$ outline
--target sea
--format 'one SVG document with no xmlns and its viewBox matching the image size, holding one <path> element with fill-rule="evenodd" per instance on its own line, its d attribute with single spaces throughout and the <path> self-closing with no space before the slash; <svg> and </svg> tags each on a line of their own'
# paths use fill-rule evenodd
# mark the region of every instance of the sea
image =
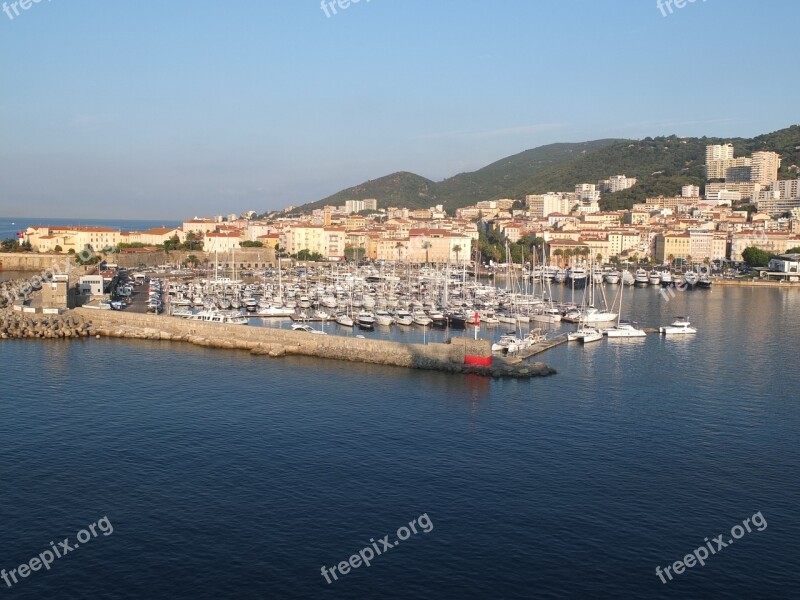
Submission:
<svg viewBox="0 0 800 600">
<path fill-rule="evenodd" d="M 667 324 L 677 315 L 689 315 L 697 335 L 602 341 L 586 346 L 563 344 L 535 358 L 559 370 L 556 376 L 526 380 L 506 380 L 298 357 L 274 359 L 177 343 L 111 339 L 0 341 L 0 577 L 0 599 L 332 598 L 517 599 L 600 598 L 796 598 L 800 587 L 800 404 L 800 358 L 800 290 L 717 286 L 710 290 L 677 291 L 668 300 L 654 289 L 626 289 L 624 315 L 649 328 Z"/>
</svg>

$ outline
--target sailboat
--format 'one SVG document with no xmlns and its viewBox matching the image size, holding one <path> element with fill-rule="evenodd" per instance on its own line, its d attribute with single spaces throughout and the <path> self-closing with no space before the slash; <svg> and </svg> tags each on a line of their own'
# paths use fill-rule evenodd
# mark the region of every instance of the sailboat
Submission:
<svg viewBox="0 0 800 600">
<path fill-rule="evenodd" d="M 624 294 L 624 287 L 622 287 L 619 294 L 620 298 L 618 318 L 616 326 L 606 329 L 603 333 L 610 338 L 621 338 L 646 337 L 646 332 L 636 327 L 636 324 L 626 320 L 621 320 L 622 310 L 622 302 Z"/>
</svg>

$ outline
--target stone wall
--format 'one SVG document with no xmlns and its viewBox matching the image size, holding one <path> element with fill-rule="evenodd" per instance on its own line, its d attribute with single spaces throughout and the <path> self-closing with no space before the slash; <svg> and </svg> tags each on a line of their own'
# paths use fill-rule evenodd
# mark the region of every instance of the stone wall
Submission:
<svg viewBox="0 0 800 600">
<path fill-rule="evenodd" d="M 87 309 L 76 309 L 76 313 L 91 321 L 100 334 L 124 337 L 136 330 L 156 339 L 184 339 L 188 341 L 208 340 L 207 345 L 302 355 L 369 363 L 421 368 L 436 368 L 449 365 L 463 365 L 467 354 L 486 356 L 492 354 L 489 341 L 457 338 L 448 343 L 413 344 L 330 335 L 317 335 L 289 330 L 196 322 L 162 315 L 138 314 L 113 311 L 98 311 Z"/>
</svg>

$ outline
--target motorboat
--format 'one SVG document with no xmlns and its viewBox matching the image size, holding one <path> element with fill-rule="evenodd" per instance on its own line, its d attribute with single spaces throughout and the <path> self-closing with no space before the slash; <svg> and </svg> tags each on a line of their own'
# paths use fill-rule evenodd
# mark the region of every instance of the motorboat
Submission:
<svg viewBox="0 0 800 600">
<path fill-rule="evenodd" d="M 653 286 L 657 286 L 661 284 L 661 274 L 656 270 L 654 269 L 649 273 L 648 278 L 649 284 Z"/>
<path fill-rule="evenodd" d="M 373 329 L 376 321 L 374 316 L 372 312 L 363 310 L 358 313 L 357 318 L 357 322 L 360 329 Z"/>
<path fill-rule="evenodd" d="M 393 317 L 386 311 L 379 310 L 374 313 L 374 320 L 377 325 L 382 326 L 387 326 L 391 325 L 394 321 Z"/>
<path fill-rule="evenodd" d="M 635 271 L 634 276 L 634 281 L 635 285 L 640 286 L 646 286 L 649 284 L 649 280 L 648 273 L 642 268 L 640 268 Z"/>
<path fill-rule="evenodd" d="M 404 326 L 411 326 L 414 322 L 411 314 L 404 310 L 400 309 L 396 311 L 394 320 L 397 325 Z"/>
<path fill-rule="evenodd" d="M 605 273 L 605 280 L 608 284 L 615 285 L 620 282 L 620 274 L 617 270 L 613 270 Z"/>
<path fill-rule="evenodd" d="M 689 318 L 685 317 L 675 317 L 672 323 L 668 326 L 659 327 L 659 332 L 666 335 L 681 334 L 693 334 L 698 333 L 696 329 L 690 326 Z"/>
<path fill-rule="evenodd" d="M 712 285 L 712 281 L 709 275 L 703 274 L 698 277 L 697 286 L 699 288 L 706 289 L 710 289 Z"/>
<path fill-rule="evenodd" d="M 683 282 L 691 288 L 693 288 L 697 285 L 699 278 L 698 274 L 693 270 L 688 270 L 683 275 Z"/>
<path fill-rule="evenodd" d="M 661 271 L 660 276 L 660 283 L 663 287 L 667 287 L 673 285 L 673 277 L 671 272 L 667 269 Z"/>
<path fill-rule="evenodd" d="M 188 317 L 188 320 L 197 321 L 227 325 L 248 325 L 248 320 L 239 312 L 229 312 L 214 310 L 202 310 Z"/>
<path fill-rule="evenodd" d="M 319 330 L 315 329 L 309 325 L 305 324 L 292 324 L 292 331 L 299 331 L 308 333 L 312 334 L 323 335 L 327 335 L 326 332 Z"/>
<path fill-rule="evenodd" d="M 434 321 L 423 311 L 420 309 L 414 311 L 411 315 L 414 324 L 425 326 L 430 326 Z"/>
</svg>

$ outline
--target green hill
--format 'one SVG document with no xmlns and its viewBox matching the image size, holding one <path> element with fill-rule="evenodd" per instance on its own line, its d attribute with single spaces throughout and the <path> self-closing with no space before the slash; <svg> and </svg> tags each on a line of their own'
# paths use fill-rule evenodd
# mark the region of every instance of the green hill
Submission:
<svg viewBox="0 0 800 600">
<path fill-rule="evenodd" d="M 614 194 L 606 194 L 600 202 L 603 209 L 626 208 L 652 195 L 677 195 L 684 184 L 704 185 L 705 145 L 733 142 L 737 156 L 744 156 L 758 150 L 771 150 L 779 153 L 783 159 L 779 178 L 798 177 L 800 162 L 800 124 L 751 139 L 657 137 L 635 141 L 610 139 L 574 144 L 553 144 L 526 151 L 503 159 L 474 172 L 460 174 L 438 183 L 408 172 L 396 173 L 349 188 L 322 200 L 300 207 L 296 212 L 308 212 L 327 204 L 338 205 L 349 199 L 377 198 L 379 207 L 395 206 L 413 208 L 425 208 L 442 203 L 448 211 L 484 200 L 503 198 L 523 199 L 525 195 L 553 191 L 571 191 L 577 183 L 595 183 L 612 175 L 622 174 L 638 178 L 639 182 L 633 188 Z"/>
</svg>

